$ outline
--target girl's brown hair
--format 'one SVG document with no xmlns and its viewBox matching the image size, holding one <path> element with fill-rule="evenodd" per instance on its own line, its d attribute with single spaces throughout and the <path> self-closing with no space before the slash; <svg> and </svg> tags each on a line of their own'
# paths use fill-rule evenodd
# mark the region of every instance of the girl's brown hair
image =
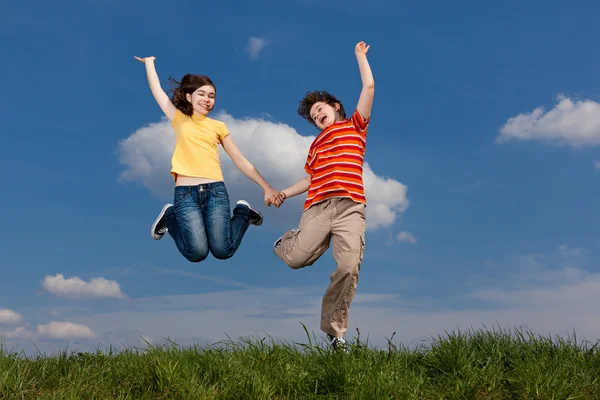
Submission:
<svg viewBox="0 0 600 400">
<path fill-rule="evenodd" d="M 206 85 L 211 86 L 215 89 L 215 95 L 216 93 L 216 87 L 210 78 L 204 75 L 186 74 L 182 77 L 180 82 L 171 77 L 168 79 L 172 87 L 171 91 L 172 95 L 171 100 L 175 107 L 180 110 L 184 114 L 188 116 L 193 116 L 193 105 L 186 99 L 186 94 L 191 94 L 201 87 Z"/>
</svg>

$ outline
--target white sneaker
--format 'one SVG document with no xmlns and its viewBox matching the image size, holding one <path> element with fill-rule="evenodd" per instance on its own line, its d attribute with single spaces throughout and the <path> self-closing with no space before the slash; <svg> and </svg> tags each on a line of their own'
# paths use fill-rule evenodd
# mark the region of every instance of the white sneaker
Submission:
<svg viewBox="0 0 600 400">
<path fill-rule="evenodd" d="M 329 334 L 327 334 L 328 337 L 331 345 L 335 351 L 342 350 L 345 352 L 349 352 L 346 346 L 346 342 L 344 338 L 342 337 L 335 337 Z"/>
<path fill-rule="evenodd" d="M 160 240 L 167 233 L 168 229 L 164 217 L 166 210 L 173 205 L 169 203 L 164 206 L 156 219 L 152 225 L 151 230 L 151 236 L 156 240 Z"/>
<path fill-rule="evenodd" d="M 236 203 L 239 205 L 243 205 L 247 206 L 250 210 L 250 224 L 257 226 L 261 225 L 263 222 L 263 217 L 261 213 L 250 205 L 249 203 L 243 200 L 240 200 Z"/>
</svg>

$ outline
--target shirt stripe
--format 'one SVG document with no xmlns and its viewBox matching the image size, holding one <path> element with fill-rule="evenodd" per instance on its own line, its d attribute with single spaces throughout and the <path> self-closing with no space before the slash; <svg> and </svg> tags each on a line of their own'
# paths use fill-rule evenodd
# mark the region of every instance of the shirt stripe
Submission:
<svg viewBox="0 0 600 400">
<path fill-rule="evenodd" d="M 370 118 L 363 118 L 356 109 L 351 118 L 335 123 L 321 132 L 313 142 L 309 150 L 304 170 L 312 177 L 304 207 L 304 211 L 313 205 L 333 197 L 350 198 L 357 202 L 366 204 L 362 174 L 366 142 L 366 136 Z"/>
</svg>

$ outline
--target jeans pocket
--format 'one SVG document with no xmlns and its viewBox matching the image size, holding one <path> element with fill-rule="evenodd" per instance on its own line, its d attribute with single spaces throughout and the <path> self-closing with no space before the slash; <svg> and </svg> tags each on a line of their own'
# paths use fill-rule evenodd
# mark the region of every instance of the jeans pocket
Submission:
<svg viewBox="0 0 600 400">
<path fill-rule="evenodd" d="M 190 196 L 191 198 L 191 193 L 186 191 L 187 192 L 175 192 L 174 197 L 174 204 L 177 205 L 177 204 L 186 201 Z"/>
<path fill-rule="evenodd" d="M 229 198 L 227 189 L 223 186 L 218 186 L 212 189 L 212 197 L 216 203 L 221 205 L 225 204 L 229 205 Z"/>
<path fill-rule="evenodd" d="M 228 194 L 228 192 L 226 186 L 223 184 L 216 184 L 210 188 L 211 191 L 214 196 L 227 196 Z"/>
</svg>

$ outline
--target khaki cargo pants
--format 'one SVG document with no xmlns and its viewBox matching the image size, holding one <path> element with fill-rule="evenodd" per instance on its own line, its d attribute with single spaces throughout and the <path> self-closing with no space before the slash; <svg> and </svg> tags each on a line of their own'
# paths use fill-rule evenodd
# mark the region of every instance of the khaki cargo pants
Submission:
<svg viewBox="0 0 600 400">
<path fill-rule="evenodd" d="M 312 265 L 329 247 L 331 242 L 333 256 L 337 264 L 337 268 L 330 276 L 330 283 L 325 293 L 322 301 L 321 322 L 321 330 L 326 333 L 341 338 L 347 330 L 348 322 L 348 314 L 358 283 L 358 277 L 365 246 L 365 205 L 346 198 L 333 198 L 314 205 L 304 212 L 297 229 L 286 232 L 282 237 L 280 244 L 274 248 L 275 254 L 291 268 L 297 269 Z"/>
</svg>

